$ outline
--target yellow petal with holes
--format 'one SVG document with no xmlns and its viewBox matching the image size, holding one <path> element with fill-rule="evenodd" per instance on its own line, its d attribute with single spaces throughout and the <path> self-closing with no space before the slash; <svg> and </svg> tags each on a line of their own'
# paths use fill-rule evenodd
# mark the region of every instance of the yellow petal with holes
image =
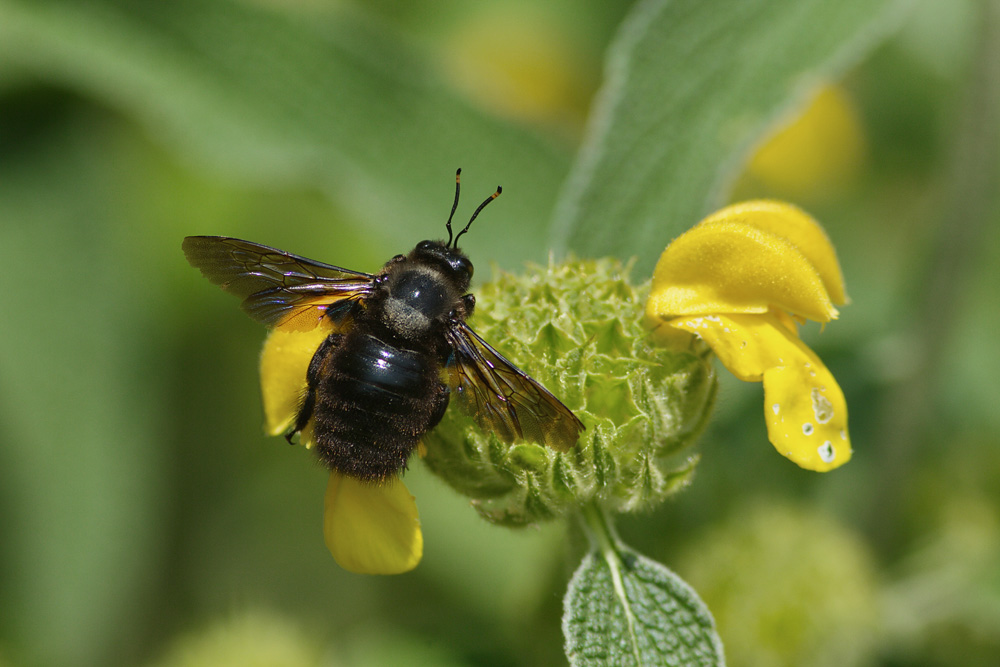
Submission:
<svg viewBox="0 0 1000 667">
<path fill-rule="evenodd" d="M 332 330 L 332 325 L 325 324 L 308 331 L 288 331 L 281 329 L 272 330 L 264 344 L 260 359 L 260 372 L 266 431 L 269 435 L 280 435 L 293 425 L 306 390 L 306 374 L 313 355 L 319 346 Z"/>
<path fill-rule="evenodd" d="M 786 238 L 741 222 L 718 221 L 698 225 L 673 241 L 662 254 L 655 269 L 646 315 L 665 319 L 678 316 L 724 313 L 764 313 L 773 308 L 780 308 L 792 314 L 823 322 L 836 318 L 838 314 L 820 275 L 809 259 Z"/>
<path fill-rule="evenodd" d="M 745 224 L 786 239 L 810 262 L 818 274 L 833 303 L 842 305 L 847 301 L 842 274 L 834 247 L 820 224 L 803 210 L 790 204 L 774 200 L 752 200 L 728 206 L 705 218 L 698 226 L 721 222 L 733 222 Z"/>
<path fill-rule="evenodd" d="M 847 410 L 845 398 L 832 375 L 819 359 L 774 312 L 762 315 L 714 315 L 674 319 L 668 325 L 698 335 L 711 347 L 725 367 L 742 381 L 763 381 L 765 396 L 765 413 L 770 441 L 780 453 L 802 467 L 817 471 L 831 470 L 848 461 L 852 455 L 847 426 Z"/>
<path fill-rule="evenodd" d="M 764 372 L 765 414 L 769 440 L 780 453 L 803 468 L 825 473 L 851 460 L 852 451 L 847 426 L 847 406 L 842 392 L 832 375 L 812 352 L 799 363 L 774 368 Z"/>
<path fill-rule="evenodd" d="M 327 546 L 337 563 L 349 571 L 362 574 L 398 574 L 412 570 L 421 560 L 423 549 L 423 540 L 415 500 L 400 478 L 394 477 L 380 484 L 360 481 L 331 471 L 325 498 L 324 533 Z"/>
</svg>

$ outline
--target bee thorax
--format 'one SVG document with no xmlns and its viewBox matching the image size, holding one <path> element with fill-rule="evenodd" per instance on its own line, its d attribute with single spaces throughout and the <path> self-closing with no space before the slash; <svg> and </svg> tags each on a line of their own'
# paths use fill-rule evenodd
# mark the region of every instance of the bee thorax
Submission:
<svg viewBox="0 0 1000 667">
<path fill-rule="evenodd" d="M 426 314 L 402 300 L 391 298 L 386 301 L 383 313 L 385 326 L 401 338 L 409 339 L 416 338 L 426 335 L 431 326 L 432 321 Z"/>
<path fill-rule="evenodd" d="M 432 327 L 435 321 L 439 320 L 451 310 L 455 297 L 447 282 L 439 272 L 423 267 L 413 267 L 394 276 L 387 289 L 387 297 L 382 308 L 382 316 L 385 326 L 401 338 L 412 339 L 425 336 Z"/>
</svg>

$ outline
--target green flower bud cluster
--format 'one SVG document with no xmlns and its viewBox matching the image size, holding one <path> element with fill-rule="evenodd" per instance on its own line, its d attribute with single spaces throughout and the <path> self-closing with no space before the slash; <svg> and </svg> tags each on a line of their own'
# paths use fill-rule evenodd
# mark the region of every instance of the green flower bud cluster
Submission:
<svg viewBox="0 0 1000 667">
<path fill-rule="evenodd" d="M 634 287 L 628 280 L 629 267 L 614 259 L 590 260 L 570 259 L 564 263 L 529 267 L 524 274 L 501 273 L 496 280 L 477 289 L 478 308 L 472 324 L 479 334 L 496 345 L 509 359 L 551 391 L 582 421 L 586 428 L 575 447 L 564 453 L 527 441 L 509 444 L 480 428 L 459 410 L 449 410 L 439 426 L 426 437 L 425 463 L 455 489 L 470 497 L 483 517 L 501 524 L 520 525 L 559 516 L 593 500 L 614 511 L 632 511 L 658 502 L 687 483 L 698 460 L 689 450 L 706 422 L 716 395 L 716 381 L 708 349 L 694 340 L 680 349 L 654 344 L 642 318 L 649 285 Z"/>
</svg>

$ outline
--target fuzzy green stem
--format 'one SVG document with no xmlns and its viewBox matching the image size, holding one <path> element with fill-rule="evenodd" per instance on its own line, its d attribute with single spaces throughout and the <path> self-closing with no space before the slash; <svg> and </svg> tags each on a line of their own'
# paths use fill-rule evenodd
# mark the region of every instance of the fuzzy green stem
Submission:
<svg viewBox="0 0 1000 667">
<path fill-rule="evenodd" d="M 630 642 L 637 666 L 643 664 L 635 630 L 635 619 L 625 590 L 621 571 L 623 564 L 619 549 L 620 542 L 614 529 L 612 520 L 605 510 L 592 500 L 581 508 L 582 523 L 593 548 L 598 552 L 607 564 L 611 573 L 614 590 L 626 617 Z"/>
</svg>

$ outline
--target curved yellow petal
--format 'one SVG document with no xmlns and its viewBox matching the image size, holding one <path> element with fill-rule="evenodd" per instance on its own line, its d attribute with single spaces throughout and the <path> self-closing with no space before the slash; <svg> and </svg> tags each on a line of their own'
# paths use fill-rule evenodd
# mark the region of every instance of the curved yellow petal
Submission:
<svg viewBox="0 0 1000 667">
<path fill-rule="evenodd" d="M 763 381 L 765 397 L 765 413 L 769 440 L 779 452 L 803 468 L 818 471 L 828 471 L 850 460 L 851 448 L 847 426 L 847 407 L 843 394 L 832 375 L 819 358 L 798 337 L 775 312 L 761 315 L 714 315 L 680 318 L 668 322 L 669 326 L 698 335 L 711 347 L 725 367 L 742 381 Z"/>
<path fill-rule="evenodd" d="M 764 372 L 765 414 L 769 440 L 780 453 L 803 468 L 821 472 L 832 470 L 850 460 L 852 451 L 847 425 L 847 406 L 842 392 L 831 373 L 810 350 L 807 361 L 774 368 Z"/>
<path fill-rule="evenodd" d="M 324 535 L 327 546 L 337 563 L 346 570 L 362 574 L 398 574 L 412 570 L 421 560 L 423 549 L 423 540 L 415 500 L 400 478 L 394 477 L 380 484 L 364 482 L 331 471 L 325 497 Z"/>
<path fill-rule="evenodd" d="M 786 239 L 806 257 L 818 274 L 833 303 L 842 305 L 847 302 L 842 272 L 833 246 L 824 230 L 818 222 L 803 210 L 791 204 L 774 200 L 752 200 L 727 206 L 704 219 L 698 226 L 719 222 L 735 222 L 745 224 Z"/>
<path fill-rule="evenodd" d="M 332 324 L 325 324 L 307 331 L 289 331 L 281 329 L 272 330 L 265 341 L 260 358 L 260 373 L 266 432 L 270 435 L 280 435 L 289 429 L 294 422 L 306 390 L 306 375 L 309 364 L 315 351 L 332 330 Z"/>
<path fill-rule="evenodd" d="M 667 318 L 680 316 L 726 313 L 766 313 L 773 306 L 813 320 L 824 322 L 837 318 L 837 311 L 818 272 L 806 256 L 787 239 L 742 222 L 717 221 L 698 225 L 673 241 L 662 254 L 655 269 L 647 309 L 647 315 Z"/>
<path fill-rule="evenodd" d="M 728 315 L 709 315 L 678 318 L 668 322 L 668 326 L 696 334 L 708 344 L 724 366 L 739 379 L 750 382 L 762 380 L 765 370 L 791 362 L 797 352 L 796 343 L 802 345 L 797 335 L 785 328 L 784 319 L 772 313 L 761 315 L 732 314 Z"/>
</svg>

